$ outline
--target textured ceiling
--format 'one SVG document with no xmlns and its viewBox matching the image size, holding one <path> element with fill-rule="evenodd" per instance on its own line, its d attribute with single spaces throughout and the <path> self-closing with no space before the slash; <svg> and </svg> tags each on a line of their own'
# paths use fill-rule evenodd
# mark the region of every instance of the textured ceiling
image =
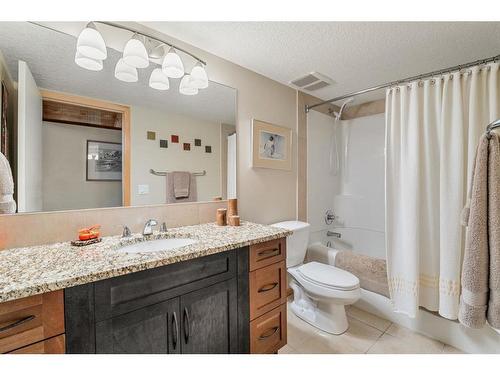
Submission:
<svg viewBox="0 0 500 375">
<path fill-rule="evenodd" d="M 334 86 L 316 91 L 312 94 L 324 99 L 328 99 L 379 84 L 495 55 L 500 53 L 500 22 L 347 22 L 143 22 L 148 26 L 285 84 L 312 71 L 317 71 L 330 77 L 336 82 Z M 383 96 L 383 91 L 358 98 L 359 102 Z"/>
<path fill-rule="evenodd" d="M 178 91 L 179 80 L 170 80 L 170 90 L 161 92 L 148 87 L 150 71 L 158 65 L 152 64 L 146 69 L 139 69 L 139 81 L 135 83 L 125 83 L 114 78 L 114 66 L 122 54 L 116 50 L 108 47 L 108 57 L 104 62 L 104 69 L 99 72 L 88 71 L 77 66 L 74 61 L 76 38 L 70 35 L 25 22 L 0 22 L 0 50 L 4 56 L 13 79 L 17 80 L 17 60 L 26 61 L 39 87 L 52 90 L 101 99 L 124 104 L 149 107 L 168 112 L 174 112 L 208 121 L 235 124 L 236 90 L 222 85 L 211 83 L 207 89 L 201 90 L 198 95 L 192 96 L 181 95 Z M 122 42 L 123 46 L 130 36 L 125 34 Z M 118 35 L 113 35 L 114 45 Z M 78 25 L 78 30 L 83 29 L 84 25 Z M 108 36 L 104 35 L 106 41 Z"/>
</svg>

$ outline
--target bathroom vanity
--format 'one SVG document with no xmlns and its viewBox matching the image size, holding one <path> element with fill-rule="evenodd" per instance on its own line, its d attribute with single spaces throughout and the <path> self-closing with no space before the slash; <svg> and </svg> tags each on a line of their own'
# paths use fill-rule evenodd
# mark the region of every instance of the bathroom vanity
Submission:
<svg viewBox="0 0 500 375">
<path fill-rule="evenodd" d="M 245 223 L 240 227 L 217 227 L 213 223 L 172 229 L 166 234 L 158 234 L 146 239 L 138 235 L 126 240 L 116 237 L 105 238 L 102 243 L 83 248 L 75 248 L 66 243 L 0 251 L 0 270 L 5 273 L 7 283 L 0 284 L 0 318 L 0 352 L 85 353 L 274 353 L 286 343 L 286 238 L 288 231 L 251 223 Z M 135 253 L 119 252 L 125 247 L 138 242 L 143 247 L 147 242 L 166 238 L 194 238 L 197 242 L 173 250 Z M 24 260 L 25 271 L 7 268 L 31 255 L 33 261 L 28 264 Z"/>
</svg>

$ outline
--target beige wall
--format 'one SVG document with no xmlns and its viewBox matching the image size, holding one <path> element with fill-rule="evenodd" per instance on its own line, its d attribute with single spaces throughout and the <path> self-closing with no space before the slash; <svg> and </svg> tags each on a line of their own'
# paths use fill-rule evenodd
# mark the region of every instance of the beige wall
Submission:
<svg viewBox="0 0 500 375">
<path fill-rule="evenodd" d="M 201 50 L 169 38 L 173 42 L 196 54 L 207 62 L 207 70 L 211 80 L 237 89 L 238 175 L 237 184 L 240 214 L 242 219 L 267 224 L 283 220 L 296 219 L 297 174 L 297 99 L 295 90 L 244 68 Z M 128 208 L 88 210 L 73 212 L 35 214 L 6 216 L 0 217 L 0 248 L 4 248 L 43 241 L 47 242 L 73 238 L 77 228 L 87 224 L 100 223 L 104 225 L 103 233 L 119 233 L 119 220 L 107 221 L 105 216 L 117 211 L 122 222 L 142 222 L 147 218 L 158 216 L 169 217 L 179 212 L 201 217 L 201 212 L 212 203 L 187 204 L 188 209 L 183 209 L 184 204 L 176 206 L 163 205 L 155 208 Z M 251 124 L 253 118 L 293 129 L 292 171 L 251 168 Z M 183 225 L 184 222 L 174 220 L 172 225 Z M 30 231 L 30 238 L 24 235 L 27 227 Z M 206 215 L 212 222 L 214 215 Z M 141 224 L 135 224 L 137 229 Z M 25 230 L 20 232 L 20 226 Z M 54 226 L 58 231 L 53 231 Z"/>
<path fill-rule="evenodd" d="M 131 112 L 131 205 L 160 204 L 166 202 L 166 178 L 152 175 L 149 171 L 151 168 L 158 171 L 189 171 L 194 172 L 206 170 L 207 175 L 196 177 L 198 201 L 211 201 L 213 197 L 221 195 L 220 177 L 221 173 L 220 156 L 220 125 L 185 116 L 160 111 L 143 107 L 133 106 Z M 138 195 L 138 184 L 149 185 L 149 194 Z M 156 140 L 147 140 L 147 131 L 155 131 Z M 168 140 L 168 148 L 160 148 L 159 143 L 161 138 Z M 173 145 L 170 138 L 172 134 L 179 135 L 179 143 Z M 191 151 L 183 151 L 183 142 L 191 143 Z M 202 147 L 194 146 L 194 138 L 202 139 Z M 212 145 L 212 153 L 205 153 L 205 145 Z"/>
<path fill-rule="evenodd" d="M 84 208 L 116 207 L 122 205 L 122 181 L 86 181 L 86 150 L 87 140 L 92 140 L 122 143 L 122 131 L 48 122 L 43 122 L 43 171 L 42 175 L 43 183 L 43 211 L 48 211 Z"/>
<path fill-rule="evenodd" d="M 76 238 L 78 229 L 97 224 L 101 224 L 101 232 L 102 236 L 117 235 L 122 233 L 122 225 L 127 225 L 133 232 L 139 233 L 148 219 L 155 218 L 159 223 L 166 222 L 168 228 L 211 222 L 215 221 L 216 212 L 218 208 L 227 207 L 227 201 L 218 201 L 220 202 L 185 203 L 166 205 L 89 209 L 74 211 L 66 211 L 4 215 L 0 215 L 0 250 L 17 247 L 38 245 L 71 240 Z"/>
</svg>

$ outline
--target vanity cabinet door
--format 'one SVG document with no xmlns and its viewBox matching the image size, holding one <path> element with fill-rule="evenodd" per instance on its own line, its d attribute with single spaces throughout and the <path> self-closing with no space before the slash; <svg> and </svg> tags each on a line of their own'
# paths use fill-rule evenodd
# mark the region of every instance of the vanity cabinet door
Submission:
<svg viewBox="0 0 500 375">
<path fill-rule="evenodd" d="M 207 354 L 205 353 L 218 354 L 235 353 L 238 351 L 237 304 L 237 280 L 234 278 L 187 294 L 180 297 L 181 331 L 182 353 L 195 354 Z"/>
<path fill-rule="evenodd" d="M 102 353 L 131 354 L 157 354 L 180 353 L 181 344 L 180 339 L 179 302 L 179 298 L 175 298 L 170 300 L 140 309 L 123 315 L 96 323 L 96 353 Z"/>
</svg>

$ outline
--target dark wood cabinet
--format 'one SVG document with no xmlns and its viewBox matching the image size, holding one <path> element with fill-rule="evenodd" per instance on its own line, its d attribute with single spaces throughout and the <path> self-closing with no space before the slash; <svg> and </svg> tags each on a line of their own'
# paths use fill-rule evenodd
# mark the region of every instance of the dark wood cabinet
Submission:
<svg viewBox="0 0 500 375">
<path fill-rule="evenodd" d="M 96 323 L 96 353 L 135 354 L 157 354 L 180 353 L 179 330 L 179 324 L 178 320 L 179 312 L 179 298 L 174 299 L 143 308 L 120 316 Z"/>
<path fill-rule="evenodd" d="M 180 297 L 180 308 L 182 319 L 182 328 L 181 332 L 182 348 L 182 353 L 214 354 L 237 353 L 237 288 L 236 279 L 233 279 L 184 295 Z"/>
<path fill-rule="evenodd" d="M 65 294 L 66 329 L 66 352 L 71 353 L 179 353 L 212 353 L 216 354 L 235 353 L 248 353 L 249 349 L 248 270 L 248 248 L 243 248 L 175 264 L 66 289 Z"/>
</svg>

